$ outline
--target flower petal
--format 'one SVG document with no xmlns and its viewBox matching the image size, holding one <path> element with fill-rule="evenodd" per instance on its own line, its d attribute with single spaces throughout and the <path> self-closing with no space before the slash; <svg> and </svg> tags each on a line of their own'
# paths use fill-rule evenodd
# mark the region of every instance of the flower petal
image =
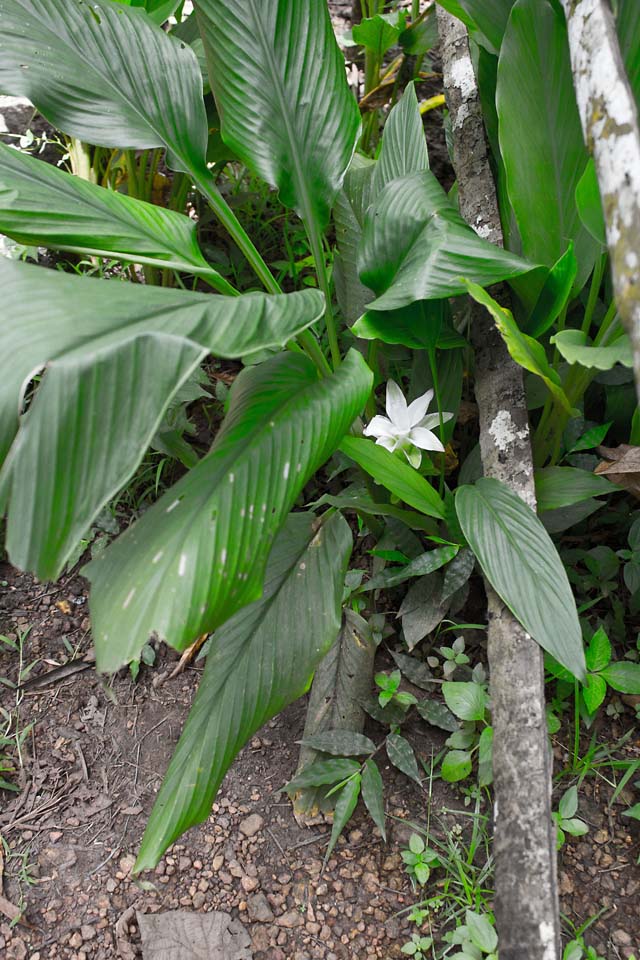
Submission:
<svg viewBox="0 0 640 960">
<path fill-rule="evenodd" d="M 395 436 L 397 432 L 392 422 L 384 416 L 379 415 L 374 417 L 364 429 L 363 432 L 365 436 L 382 437 L 391 437 Z"/>
<path fill-rule="evenodd" d="M 444 447 L 441 442 L 432 431 L 421 427 L 415 427 L 410 431 L 409 438 L 412 444 L 425 450 L 430 450 L 440 452 L 444 452 Z"/>
<path fill-rule="evenodd" d="M 403 452 L 413 468 L 418 469 L 421 463 L 422 455 L 420 451 L 414 447 L 410 448 L 404 448 Z"/>
<path fill-rule="evenodd" d="M 416 426 L 422 428 L 430 429 L 439 425 L 440 421 L 439 413 L 434 413 L 428 415 L 421 420 Z M 443 424 L 447 422 L 453 418 L 453 413 L 443 412 L 442 415 L 442 420 Z"/>
<path fill-rule="evenodd" d="M 408 414 L 411 426 L 417 426 L 424 416 L 433 398 L 434 390 L 431 389 L 413 401 L 408 407 Z"/>
<path fill-rule="evenodd" d="M 381 436 L 376 440 L 376 444 L 382 446 L 391 452 L 395 452 L 398 446 L 399 442 L 396 438 L 389 436 Z"/>
<path fill-rule="evenodd" d="M 409 429 L 411 425 L 409 420 L 406 400 L 399 386 L 392 380 L 387 381 L 386 396 L 386 411 L 389 418 L 399 429 L 405 431 Z"/>
</svg>

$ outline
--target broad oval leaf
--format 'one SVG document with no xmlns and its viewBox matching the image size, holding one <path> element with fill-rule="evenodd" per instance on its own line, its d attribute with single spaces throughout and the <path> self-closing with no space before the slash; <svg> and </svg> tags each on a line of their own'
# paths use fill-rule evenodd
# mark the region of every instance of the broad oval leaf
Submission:
<svg viewBox="0 0 640 960">
<path fill-rule="evenodd" d="M 360 763 L 354 760 L 339 758 L 341 759 L 325 759 L 317 761 L 305 768 L 290 781 L 286 785 L 287 792 L 291 793 L 302 788 L 326 785 L 336 784 L 358 772 L 360 768 Z"/>
<path fill-rule="evenodd" d="M 431 485 L 416 471 L 384 448 L 365 438 L 347 437 L 341 443 L 340 449 L 344 453 L 383 486 L 410 506 L 429 516 L 442 520 L 446 515 L 445 504 Z"/>
<path fill-rule="evenodd" d="M 347 83 L 343 56 L 337 44 L 325 0 L 197 0 L 194 4 L 206 51 L 211 85 L 221 117 L 223 139 L 250 168 L 278 189 L 283 204 L 294 208 L 307 224 L 322 228 L 328 223 L 330 210 L 354 151 L 360 124 L 358 107 Z"/>
<path fill-rule="evenodd" d="M 348 780 L 337 796 L 330 840 L 324 858 L 324 863 L 326 863 L 339 837 L 354 811 L 360 794 L 361 776 L 359 772 Z"/>
<path fill-rule="evenodd" d="M 571 329 L 562 331 L 552 336 L 551 341 L 557 348 L 562 357 L 570 364 L 578 364 L 584 367 L 602 370 L 610 370 L 618 363 L 628 368 L 633 368 L 633 354 L 630 340 L 627 334 L 622 334 L 615 341 L 604 346 L 595 346 L 589 343 L 587 335 L 580 330 Z"/>
<path fill-rule="evenodd" d="M 276 533 L 308 479 L 330 456 L 364 405 L 371 387 L 372 375 L 358 351 L 351 351 L 334 375 L 319 381 L 314 365 L 304 355 L 285 353 L 252 368 L 245 368 L 232 387 L 229 410 L 210 453 L 85 569 L 93 587 L 90 602 L 98 669 L 111 672 L 134 657 L 154 631 L 176 649 L 183 649 L 196 637 L 217 628 L 238 609 L 260 597 L 266 561 Z"/>
<path fill-rule="evenodd" d="M 347 522 L 337 513 L 316 534 L 313 514 L 292 514 L 278 535 L 269 559 L 262 598 L 241 610 L 214 634 L 203 677 L 147 826 L 136 865 L 136 871 L 153 867 L 169 844 L 192 825 L 206 819 L 222 779 L 237 752 L 259 727 L 307 690 L 313 670 L 335 640 L 340 626 L 342 589 L 352 541 Z M 360 769 L 356 761 L 330 760 L 314 775 L 310 768 L 304 771 L 308 779 L 299 785 L 335 783 Z"/>
<path fill-rule="evenodd" d="M 615 690 L 625 694 L 636 695 L 640 695 L 640 664 L 621 661 L 608 664 L 604 669 L 600 671 L 600 676 L 604 678 L 607 684 Z"/>
<path fill-rule="evenodd" d="M 442 690 L 445 701 L 450 711 L 460 719 L 467 721 L 479 721 L 483 719 L 488 703 L 487 694 L 481 685 L 473 682 L 449 682 L 442 683 Z"/>
<path fill-rule="evenodd" d="M 569 413 L 573 412 L 570 401 L 563 388 L 561 378 L 548 359 L 543 345 L 532 337 L 521 332 L 511 312 L 496 301 L 482 287 L 470 282 L 465 282 L 465 286 L 472 298 L 490 312 L 513 360 L 526 370 L 540 377 L 559 404 Z"/>
<path fill-rule="evenodd" d="M 460 750 L 450 750 L 444 757 L 442 762 L 441 771 L 442 777 L 444 781 L 453 783 L 458 782 L 466 778 L 471 773 L 472 767 L 471 752 Z"/>
<path fill-rule="evenodd" d="M 11 488 L 6 545 L 13 563 L 44 578 L 57 576 L 73 548 L 103 505 L 132 475 L 156 431 L 164 410 L 187 375 L 209 352 L 224 357 L 239 357 L 266 347 L 281 346 L 323 314 L 323 298 L 316 290 L 277 296 L 262 294 L 227 297 L 77 277 L 0 258 L 0 281 L 6 313 L 0 369 L 0 464 L 5 461 L 0 478 L 0 486 Z M 46 369 L 26 417 L 18 417 L 23 390 L 37 372 Z M 159 362 L 155 372 L 144 353 L 147 349 Z M 34 304 L 46 304 L 46 310 L 34 309 Z"/>
<path fill-rule="evenodd" d="M 467 486 L 458 489 L 455 502 L 460 525 L 488 580 L 510 610 L 534 639 L 580 680 L 584 679 L 586 671 L 581 630 L 574 600 L 565 569 L 554 545 L 543 525 L 532 510 L 508 487 L 493 478 L 482 478 L 473 487 Z"/>
<path fill-rule="evenodd" d="M 373 174 L 372 189 L 372 196 L 376 197 L 386 185 L 394 179 L 429 169 L 429 158 L 425 135 L 414 84 L 408 84 L 400 101 L 392 109 L 385 125 L 380 151 Z"/>
<path fill-rule="evenodd" d="M 599 187 L 594 160 L 590 157 L 584 172 L 577 184 L 575 196 L 578 213 L 583 224 L 589 232 L 602 247 L 606 247 L 606 228 Z"/>
<path fill-rule="evenodd" d="M 355 756 L 366 755 L 374 752 L 376 748 L 374 743 L 368 737 L 350 730 L 336 729 L 317 734 L 302 740 L 302 744 L 317 751 L 339 756 Z"/>
<path fill-rule="evenodd" d="M 183 215 L 96 185 L 0 143 L 0 231 L 23 244 L 44 245 L 57 249 L 173 268 L 209 277 L 214 285 L 226 284 L 229 293 L 234 291 L 205 260 L 198 246 L 195 222 Z"/>
<path fill-rule="evenodd" d="M 367 759 L 362 774 L 361 786 L 362 798 L 369 813 L 381 833 L 383 840 L 386 840 L 383 782 L 378 767 L 372 759 Z"/>
<path fill-rule="evenodd" d="M 539 512 L 561 508 L 595 497 L 614 493 L 620 489 L 606 478 L 578 468 L 553 466 L 539 469 L 535 473 L 535 480 L 537 504 Z"/>
<path fill-rule="evenodd" d="M 550 270 L 530 316 L 526 323 L 524 332 L 535 338 L 542 336 L 553 324 L 562 310 L 568 303 L 575 282 L 577 271 L 577 264 L 573 250 L 573 245 L 571 241 L 565 253 Z"/>
<path fill-rule="evenodd" d="M 387 736 L 386 743 L 386 749 L 389 759 L 393 765 L 411 779 L 420 784 L 420 776 L 414 752 L 411 746 L 407 740 L 399 734 L 391 733 Z"/>
<path fill-rule="evenodd" d="M 575 190 L 588 161 L 575 96 L 564 17 L 561 9 L 546 0 L 519 0 L 513 5 L 500 51 L 496 100 L 499 119 L 500 147 L 506 171 L 508 194 L 516 217 L 525 257 L 551 266 L 564 254 L 569 240 L 573 240 L 578 269 L 577 289 L 584 284 L 601 249 L 582 224 L 576 207 Z"/>
<path fill-rule="evenodd" d="M 144 11 L 103 0 L 0 0 L 0 91 L 28 97 L 55 126 L 76 138 L 107 147 L 149 148 L 165 146 L 169 151 L 171 165 L 185 171 L 206 169 L 207 122 L 202 93 L 202 80 L 197 58 L 189 46 L 174 39 L 148 18 Z"/>
<path fill-rule="evenodd" d="M 476 234 L 462 218 L 432 173 L 426 170 L 390 181 L 367 211 L 358 263 L 362 282 L 377 294 L 377 299 L 369 306 L 369 310 L 392 310 L 419 300 L 441 299 L 466 292 L 461 277 L 486 285 L 531 271 L 535 265 L 486 241 Z"/>
</svg>

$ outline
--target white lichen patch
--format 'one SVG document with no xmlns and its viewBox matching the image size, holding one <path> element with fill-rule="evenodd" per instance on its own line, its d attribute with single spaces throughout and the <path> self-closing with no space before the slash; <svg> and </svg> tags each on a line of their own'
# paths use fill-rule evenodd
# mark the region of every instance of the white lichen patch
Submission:
<svg viewBox="0 0 640 960">
<path fill-rule="evenodd" d="M 491 424 L 488 431 L 499 451 L 504 452 L 508 450 L 518 441 L 525 441 L 528 437 L 528 430 L 525 426 L 522 430 L 518 430 L 509 410 L 500 410 Z"/>
<path fill-rule="evenodd" d="M 187 563 L 187 556 L 184 552 L 180 556 L 178 571 L 178 576 L 183 577 L 186 571 Z"/>
<path fill-rule="evenodd" d="M 555 960 L 556 956 L 556 948 L 555 929 L 553 923 L 546 921 L 541 921 L 539 928 L 539 933 L 543 951 L 541 960 Z"/>
<path fill-rule="evenodd" d="M 283 479 L 286 480 L 288 479 L 290 470 L 290 462 L 286 462 L 284 465 L 283 472 Z"/>
<path fill-rule="evenodd" d="M 471 99 L 475 97 L 476 85 L 476 80 L 472 63 L 470 57 L 465 56 L 455 59 L 451 66 L 451 83 L 459 89 L 463 101 Z"/>
<path fill-rule="evenodd" d="M 126 610 L 130 604 L 136 592 L 136 588 L 134 586 L 129 592 L 127 596 L 124 601 L 122 609 Z"/>
</svg>

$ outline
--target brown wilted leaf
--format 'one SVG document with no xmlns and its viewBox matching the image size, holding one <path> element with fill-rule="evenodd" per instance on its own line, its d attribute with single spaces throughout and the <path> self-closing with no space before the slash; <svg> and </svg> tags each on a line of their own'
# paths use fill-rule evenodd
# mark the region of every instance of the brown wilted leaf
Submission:
<svg viewBox="0 0 640 960">
<path fill-rule="evenodd" d="M 612 482 L 625 489 L 635 497 L 640 499 L 640 446 L 634 446 L 626 444 L 621 444 L 615 448 L 600 446 L 596 450 L 603 459 L 597 466 L 593 473 L 604 476 Z"/>
</svg>

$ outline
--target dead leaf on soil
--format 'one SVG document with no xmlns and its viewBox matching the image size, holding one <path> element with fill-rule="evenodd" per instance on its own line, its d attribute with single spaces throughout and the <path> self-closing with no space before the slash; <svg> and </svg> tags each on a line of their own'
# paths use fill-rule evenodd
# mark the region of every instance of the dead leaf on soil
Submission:
<svg viewBox="0 0 640 960">
<path fill-rule="evenodd" d="M 184 911 L 172 911 L 153 915 L 136 914 L 141 935 L 144 960 L 252 960 L 251 938 L 243 925 L 226 913 L 216 912 L 201 914 Z"/>
<path fill-rule="evenodd" d="M 601 446 L 597 448 L 598 454 L 604 458 L 596 467 L 594 473 L 598 475 L 606 476 L 610 481 L 625 489 L 640 500 L 640 447 L 622 444 L 615 448 Z"/>
<path fill-rule="evenodd" d="M 4 897 L 5 896 L 0 895 L 0 912 L 8 919 L 12 922 L 17 922 L 20 918 L 22 914 L 21 910 Z"/>
</svg>

